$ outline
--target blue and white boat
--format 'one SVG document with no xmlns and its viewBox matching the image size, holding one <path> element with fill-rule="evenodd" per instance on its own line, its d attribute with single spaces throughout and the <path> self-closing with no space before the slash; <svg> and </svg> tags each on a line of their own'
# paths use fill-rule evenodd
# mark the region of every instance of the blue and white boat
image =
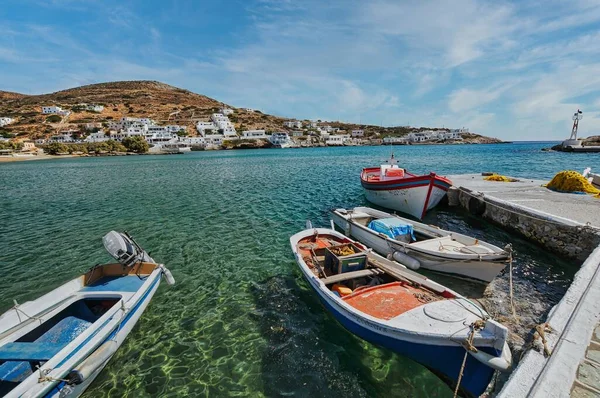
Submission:
<svg viewBox="0 0 600 398">
<path fill-rule="evenodd" d="M 17 304 L 0 317 L 0 396 L 13 397 L 76 397 L 82 394 L 117 351 L 146 308 L 164 276 L 169 284 L 175 283 L 172 275 L 164 265 L 158 264 L 128 235 L 112 231 L 103 238 L 104 246 L 119 263 L 93 266 L 88 272 L 33 301 Z"/>
<path fill-rule="evenodd" d="M 512 363 L 512 356 L 507 343 L 508 329 L 492 319 L 483 309 L 459 294 L 435 282 L 373 252 L 362 245 L 331 229 L 309 228 L 292 236 L 289 241 L 301 271 L 327 309 L 349 331 L 370 342 L 387 348 L 421 363 L 465 396 L 474 397 L 483 394 L 497 371 L 508 371 Z"/>
</svg>

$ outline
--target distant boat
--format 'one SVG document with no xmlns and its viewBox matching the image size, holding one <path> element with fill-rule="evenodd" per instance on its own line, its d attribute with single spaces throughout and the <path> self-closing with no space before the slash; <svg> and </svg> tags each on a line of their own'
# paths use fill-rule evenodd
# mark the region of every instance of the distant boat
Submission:
<svg viewBox="0 0 600 398">
<path fill-rule="evenodd" d="M 439 176 L 432 172 L 428 175 L 418 175 L 412 174 L 398 167 L 392 153 L 391 159 L 380 167 L 364 168 L 361 174 L 361 183 L 367 200 L 377 205 L 405 213 L 419 219 L 423 218 L 428 210 L 436 206 L 444 196 L 452 183 L 449 179 Z"/>
<path fill-rule="evenodd" d="M 369 250 L 364 246 L 333 230 L 320 228 L 311 228 L 293 235 L 290 239 L 292 250 L 302 273 L 327 310 L 349 331 L 366 340 L 389 349 L 414 360 L 429 368 L 452 386 L 458 385 L 463 395 L 477 397 L 485 391 L 496 371 L 508 371 L 512 363 L 512 356 L 507 343 L 508 331 L 506 327 L 495 321 L 480 307 L 457 293 Z M 461 378 L 462 363 L 466 358 L 466 364 Z"/>
<path fill-rule="evenodd" d="M 395 260 L 412 269 L 422 268 L 469 278 L 486 283 L 491 282 L 506 266 L 510 256 L 508 252 L 493 245 L 465 235 L 417 222 L 367 207 L 357 207 L 351 210 L 339 209 L 332 211 L 333 221 L 343 230 L 345 234 L 354 238 L 384 255 L 391 255 Z"/>
<path fill-rule="evenodd" d="M 169 284 L 175 283 L 172 275 L 164 265 L 156 263 L 129 235 L 112 231 L 103 238 L 104 246 L 119 263 L 94 266 L 85 274 L 55 289 L 36 300 L 17 305 L 0 316 L 0 396 L 11 397 L 77 397 L 83 393 L 112 357 L 140 318 L 158 287 L 163 274 Z"/>
</svg>

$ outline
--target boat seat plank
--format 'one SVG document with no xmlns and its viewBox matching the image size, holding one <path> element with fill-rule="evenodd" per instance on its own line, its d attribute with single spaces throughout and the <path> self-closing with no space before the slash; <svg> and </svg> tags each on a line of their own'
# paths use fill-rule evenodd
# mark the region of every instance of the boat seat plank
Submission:
<svg viewBox="0 0 600 398">
<path fill-rule="evenodd" d="M 115 276 L 103 277 L 97 280 L 81 289 L 83 291 L 90 292 L 88 291 L 101 292 L 111 291 L 122 292 L 137 292 L 145 281 L 146 280 L 135 275 L 133 276 Z"/>
<path fill-rule="evenodd" d="M 362 270 L 344 273 L 335 275 L 322 279 L 321 279 L 325 285 L 327 285 L 362 277 L 381 274 L 382 272 L 376 269 L 366 269 Z"/>
<path fill-rule="evenodd" d="M 16 342 L 12 343 L 8 343 L 0 347 L 0 361 L 46 361 L 50 359 L 60 351 L 65 346 L 62 344 L 50 343 L 46 342 L 36 343 L 37 342 L 29 343 L 31 342 L 21 343 Z"/>
</svg>

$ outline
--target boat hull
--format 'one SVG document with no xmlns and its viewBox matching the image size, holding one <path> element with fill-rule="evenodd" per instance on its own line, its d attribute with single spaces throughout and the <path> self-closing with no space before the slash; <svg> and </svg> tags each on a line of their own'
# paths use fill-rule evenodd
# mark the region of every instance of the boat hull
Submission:
<svg viewBox="0 0 600 398">
<path fill-rule="evenodd" d="M 366 199 L 370 202 L 380 206 L 405 213 L 419 219 L 423 218 L 427 211 L 438 205 L 445 195 L 451 184 L 449 180 L 438 176 L 433 173 L 427 176 L 419 176 L 381 181 L 376 181 L 370 180 L 367 176 L 370 169 L 365 169 L 361 177 L 361 181 L 365 194 Z"/>
<path fill-rule="evenodd" d="M 316 281 L 304 275 L 311 287 L 317 294 L 320 300 L 325 307 L 342 326 L 352 333 L 371 343 L 384 347 L 413 360 L 423 365 L 439 376 L 453 387 L 451 380 L 457 379 L 465 354 L 465 349 L 459 345 L 431 344 L 423 344 L 404 340 L 401 334 L 394 335 L 393 331 L 374 324 L 347 311 L 333 300 L 323 294 Z M 495 371 L 468 355 L 460 387 L 464 395 L 471 397 L 477 397 L 483 393 L 491 381 Z M 493 348 L 487 347 L 482 350 L 488 350 L 491 355 L 499 355 Z"/>
<path fill-rule="evenodd" d="M 384 238 L 375 232 L 368 229 L 352 225 L 349 221 L 338 215 L 334 212 L 332 216 L 334 223 L 348 236 L 350 236 L 369 247 L 374 249 L 379 254 L 386 256 L 395 252 L 401 252 L 419 261 L 421 268 L 431 270 L 437 272 L 457 275 L 485 283 L 491 282 L 506 266 L 505 256 L 499 256 L 499 261 L 471 260 L 448 258 L 441 255 L 437 256 L 413 249 L 409 244 L 403 244 Z"/>
</svg>

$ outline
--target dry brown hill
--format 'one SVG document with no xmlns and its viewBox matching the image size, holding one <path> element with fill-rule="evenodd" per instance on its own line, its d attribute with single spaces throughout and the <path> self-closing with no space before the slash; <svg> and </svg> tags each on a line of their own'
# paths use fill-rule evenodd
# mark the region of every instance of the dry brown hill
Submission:
<svg viewBox="0 0 600 398">
<path fill-rule="evenodd" d="M 35 95 L 26 95 L 0 91 L 0 116 L 7 116 L 15 118 L 16 122 L 1 129 L 0 133 L 14 135 L 20 138 L 45 138 L 60 131 L 81 130 L 87 123 L 104 123 L 124 117 L 149 117 L 161 124 L 176 124 L 188 126 L 188 133 L 195 134 L 195 123 L 200 120 L 207 121 L 211 115 L 224 105 L 236 111 L 230 118 L 238 131 L 253 129 L 264 129 L 268 131 L 282 131 L 285 118 L 265 114 L 259 111 L 252 112 L 235 108 L 203 95 L 155 81 L 121 81 L 87 85 L 47 94 Z M 330 126 L 339 128 L 349 132 L 354 129 L 363 129 L 366 136 L 405 135 L 411 130 L 406 127 L 383 128 L 376 126 L 352 124 L 337 122 L 327 122 Z M 41 114 L 41 106 L 56 105 L 73 112 L 68 117 L 63 118 Z M 76 106 L 82 103 L 104 105 L 104 110 L 100 113 L 79 110 Z M 486 139 L 486 143 L 496 139 Z"/>
</svg>

